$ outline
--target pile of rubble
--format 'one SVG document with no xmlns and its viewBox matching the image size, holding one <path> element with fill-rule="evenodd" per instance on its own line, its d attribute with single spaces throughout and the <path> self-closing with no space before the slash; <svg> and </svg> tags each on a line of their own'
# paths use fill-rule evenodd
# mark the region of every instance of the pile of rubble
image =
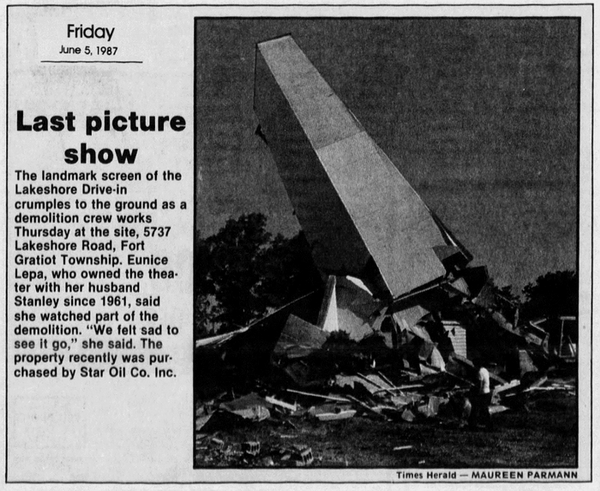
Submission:
<svg viewBox="0 0 600 491">
<path fill-rule="evenodd" d="M 275 312 L 261 321 L 237 331 L 198 340 L 196 354 L 196 453 L 198 466 L 289 467 L 314 465 L 312 450 L 293 440 L 298 437 L 298 422 L 309 420 L 318 425 L 354 418 L 368 418 L 392 424 L 443 424 L 457 429 L 467 424 L 476 371 L 470 359 L 456 351 L 471 352 L 488 366 L 493 397 L 489 413 L 494 414 L 512 409 L 527 410 L 528 400 L 537 391 L 561 390 L 575 395 L 575 386 L 564 383 L 551 385 L 546 374 L 557 360 L 541 349 L 537 341 L 525 333 L 526 326 L 512 331 L 509 340 L 505 339 L 506 323 L 491 321 L 500 335 L 491 347 L 489 343 L 476 344 L 486 323 L 475 325 L 478 315 L 468 329 L 459 321 L 447 322 L 427 314 L 411 328 L 403 329 L 391 313 L 378 320 L 373 314 L 379 307 L 371 296 L 373 312 L 365 308 L 365 298 L 360 291 L 355 296 L 345 293 L 345 301 L 336 300 L 333 309 L 331 295 L 316 292 L 322 299 L 315 324 L 301 318 L 316 308 L 311 294 Z M 255 441 L 252 436 L 255 425 L 267 425 L 278 437 L 276 443 Z M 326 331 L 327 316 L 335 312 L 344 329 Z M 230 429 L 242 427 L 250 440 L 231 438 Z M 455 341 L 457 329 L 465 329 L 465 337 L 460 343 Z M 514 363 L 503 362 L 499 355 L 506 356 L 512 350 Z M 352 282 L 346 279 L 342 284 L 347 288 Z"/>
</svg>

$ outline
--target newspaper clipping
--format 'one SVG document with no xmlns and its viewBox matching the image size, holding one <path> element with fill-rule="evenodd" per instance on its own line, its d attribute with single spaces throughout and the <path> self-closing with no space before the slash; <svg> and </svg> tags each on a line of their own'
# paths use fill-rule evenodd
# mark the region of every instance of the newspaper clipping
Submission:
<svg viewBox="0 0 600 491">
<path fill-rule="evenodd" d="M 6 108 L 3 224 L 5 333 L 2 337 L 4 488 L 61 488 L 70 484 L 133 488 L 142 484 L 222 487 L 300 485 L 393 486 L 398 484 L 593 487 L 598 470 L 593 463 L 594 358 L 593 313 L 593 87 L 595 5 L 591 3 L 489 4 L 266 4 L 10 2 L 4 11 Z"/>
</svg>

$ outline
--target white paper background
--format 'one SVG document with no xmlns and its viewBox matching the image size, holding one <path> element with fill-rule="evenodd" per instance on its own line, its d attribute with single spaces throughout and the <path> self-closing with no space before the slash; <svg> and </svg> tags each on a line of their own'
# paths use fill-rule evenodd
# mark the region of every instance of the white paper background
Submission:
<svg viewBox="0 0 600 491">
<path fill-rule="evenodd" d="M 169 267 L 179 274 L 175 280 L 141 281 L 141 291 L 162 296 L 159 322 L 135 322 L 136 326 L 170 324 L 181 328 L 178 337 L 163 336 L 164 350 L 176 360 L 177 379 L 73 379 L 11 379 L 9 383 L 8 428 L 8 480 L 79 481 L 176 481 L 191 467 L 192 429 L 192 267 L 193 219 L 193 16 L 157 8 L 13 8 L 9 15 L 9 128 L 15 128 L 16 110 L 23 110 L 28 121 L 35 116 L 75 113 L 77 132 L 9 132 L 9 190 L 14 188 L 14 169 L 57 171 L 137 171 L 143 174 L 167 169 L 181 173 L 185 178 L 178 182 L 121 182 L 131 191 L 126 197 L 113 195 L 102 199 L 154 200 L 187 200 L 188 209 L 171 212 L 152 211 L 154 225 L 170 225 L 173 229 L 168 239 L 146 240 L 155 255 L 169 255 Z M 135 111 L 140 115 L 182 115 L 187 121 L 185 132 L 99 132 L 89 137 L 85 133 L 85 115 L 102 115 L 107 108 L 114 115 Z M 143 64 L 49 64 L 40 60 L 57 60 L 60 45 L 88 45 L 118 46 L 116 60 L 142 60 Z M 81 141 L 94 148 L 139 148 L 135 164 L 64 164 L 65 148 L 79 148 Z M 67 24 L 115 27 L 112 41 L 66 39 Z M 14 244 L 12 226 L 9 230 L 9 244 Z M 9 282 L 12 286 L 13 267 L 9 269 Z M 9 308 L 10 316 L 21 308 Z M 91 195 L 76 197 L 90 201 Z M 95 213 L 88 204 L 87 213 Z M 37 184 L 50 184 L 38 179 Z M 25 325 L 41 325 L 36 321 Z"/>
<path fill-rule="evenodd" d="M 172 7 L 10 7 L 9 12 L 9 84 L 8 97 L 9 189 L 14 189 L 14 168 L 57 171 L 88 167 L 81 165 L 68 166 L 62 161 L 64 149 L 86 140 L 93 147 L 139 147 L 136 170 L 145 171 L 168 168 L 186 173 L 187 181 L 162 185 L 159 196 L 193 201 L 193 138 L 194 16 L 349 16 L 411 16 L 582 15 L 581 166 L 580 272 L 582 297 L 580 353 L 580 478 L 586 479 L 591 435 L 589 412 L 590 341 L 589 283 L 591 247 L 591 42 L 592 19 L 589 7 L 411 7 L 399 8 L 313 7 L 263 8 Z M 9 382 L 8 421 L 8 481 L 163 482 L 310 481 L 375 481 L 388 484 L 396 480 L 395 469 L 347 470 L 193 470 L 192 333 L 192 271 L 191 254 L 194 229 L 191 205 L 186 213 L 177 212 L 173 228 L 178 234 L 166 245 L 180 275 L 168 290 L 162 282 L 141 289 L 159 294 L 163 297 L 162 319 L 180 325 L 180 335 L 168 351 L 178 360 L 178 379 L 142 381 L 105 379 L 98 381 L 77 380 L 68 384 L 64 380 Z M 123 113 L 184 115 L 189 129 L 180 133 L 109 133 L 87 138 L 80 125 L 78 133 L 42 134 L 14 133 L 16 109 L 23 109 L 26 114 L 62 114 L 72 109 L 82 126 L 85 114 Z M 66 44 L 66 23 L 116 27 L 111 45 L 119 46 L 118 59 L 144 60 L 144 64 L 118 65 L 41 65 L 40 60 L 53 59 L 61 44 Z M 8 271 L 10 287 L 13 272 Z"/>
</svg>

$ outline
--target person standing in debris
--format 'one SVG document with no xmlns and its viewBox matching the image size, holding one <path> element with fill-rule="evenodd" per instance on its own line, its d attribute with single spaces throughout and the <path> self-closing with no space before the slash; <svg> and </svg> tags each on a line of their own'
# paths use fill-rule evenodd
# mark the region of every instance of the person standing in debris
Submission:
<svg viewBox="0 0 600 491">
<path fill-rule="evenodd" d="M 476 360 L 474 365 L 476 370 L 476 379 L 471 402 L 472 408 L 469 420 L 469 428 L 476 429 L 480 423 L 489 429 L 493 428 L 489 411 L 489 407 L 491 403 L 492 395 L 490 388 L 490 380 L 489 371 L 483 365 L 482 360 Z"/>
</svg>

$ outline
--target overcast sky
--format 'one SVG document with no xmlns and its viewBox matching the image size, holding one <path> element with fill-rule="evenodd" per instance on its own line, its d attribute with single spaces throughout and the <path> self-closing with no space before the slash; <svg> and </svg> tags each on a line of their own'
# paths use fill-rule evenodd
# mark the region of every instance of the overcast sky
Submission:
<svg viewBox="0 0 600 491">
<path fill-rule="evenodd" d="M 426 202 L 474 255 L 473 264 L 486 265 L 499 285 L 512 284 L 519 288 L 548 271 L 576 268 L 578 205 L 578 145 L 579 21 L 575 19 L 219 19 L 198 19 L 196 25 L 196 84 L 198 197 L 197 227 L 203 237 L 216 232 L 228 218 L 255 211 L 266 213 L 271 231 L 292 235 L 300 229 L 267 148 L 254 133 L 257 123 L 252 107 L 255 42 L 290 33 L 315 67 Z"/>
</svg>

